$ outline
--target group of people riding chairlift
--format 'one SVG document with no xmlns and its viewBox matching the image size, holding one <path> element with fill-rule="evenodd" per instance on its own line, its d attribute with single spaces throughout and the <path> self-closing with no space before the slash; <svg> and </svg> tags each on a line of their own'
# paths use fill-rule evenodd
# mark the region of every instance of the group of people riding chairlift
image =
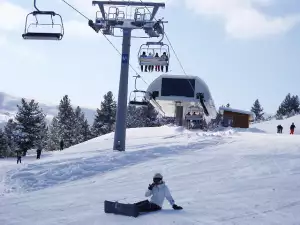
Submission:
<svg viewBox="0 0 300 225">
<path fill-rule="evenodd" d="M 168 61 L 169 59 L 169 58 L 165 51 L 160 57 L 157 52 L 154 57 L 150 51 L 148 55 L 146 55 L 146 52 L 143 52 L 142 55 L 139 56 L 142 58 L 160 58 L 160 60 L 164 61 Z M 155 65 L 145 65 L 145 72 L 153 72 L 155 68 L 156 73 L 157 72 L 163 72 L 164 68 L 164 66 L 162 65 L 157 65 L 153 64 Z M 141 70 L 143 73 L 144 69 L 144 65 L 141 65 Z M 168 65 L 166 65 L 166 72 L 168 72 Z"/>
<path fill-rule="evenodd" d="M 293 135 L 294 133 L 294 131 L 296 127 L 293 122 L 292 125 L 290 127 L 290 134 Z M 278 125 L 277 128 L 277 133 L 282 133 L 283 129 L 283 126 L 282 125 Z"/>
</svg>

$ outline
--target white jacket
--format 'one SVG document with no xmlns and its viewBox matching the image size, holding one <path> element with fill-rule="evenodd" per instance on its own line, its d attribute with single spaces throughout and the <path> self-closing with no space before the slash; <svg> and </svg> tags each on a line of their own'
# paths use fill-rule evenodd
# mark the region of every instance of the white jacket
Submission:
<svg viewBox="0 0 300 225">
<path fill-rule="evenodd" d="M 169 189 L 165 183 L 163 183 L 155 186 L 154 186 L 152 190 L 147 190 L 145 194 L 146 197 L 148 197 L 152 195 L 150 202 L 151 202 L 161 207 L 162 207 L 164 200 L 165 197 L 169 202 L 172 207 L 175 202 L 172 197 L 170 192 Z"/>
</svg>

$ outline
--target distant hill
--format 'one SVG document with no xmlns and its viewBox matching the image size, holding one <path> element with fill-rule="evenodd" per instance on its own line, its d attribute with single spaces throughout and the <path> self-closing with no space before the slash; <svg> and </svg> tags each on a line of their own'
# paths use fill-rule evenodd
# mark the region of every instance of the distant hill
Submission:
<svg viewBox="0 0 300 225">
<path fill-rule="evenodd" d="M 21 100 L 21 97 L 18 97 L 12 96 L 3 92 L 0 92 L 0 128 L 5 126 L 6 122 L 11 118 L 15 118 L 14 117 L 17 111 L 17 104 L 20 104 Z M 39 105 L 43 110 L 47 117 L 48 122 L 51 122 L 52 118 L 56 115 L 57 115 L 58 110 L 58 106 L 57 105 L 53 105 L 45 104 L 39 101 Z M 93 123 L 94 117 L 96 110 L 96 109 L 85 108 L 81 108 L 89 122 L 91 124 Z M 27 99 L 25 100 L 29 100 L 31 99 Z M 74 107 L 78 107 L 76 106 L 74 105 Z"/>
</svg>

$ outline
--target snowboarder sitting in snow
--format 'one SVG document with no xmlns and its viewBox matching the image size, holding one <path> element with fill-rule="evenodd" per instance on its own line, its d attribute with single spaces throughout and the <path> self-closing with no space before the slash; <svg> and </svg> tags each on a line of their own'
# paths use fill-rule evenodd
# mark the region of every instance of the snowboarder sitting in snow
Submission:
<svg viewBox="0 0 300 225">
<path fill-rule="evenodd" d="M 180 210 L 183 208 L 181 207 L 176 205 L 174 200 L 173 199 L 167 186 L 163 180 L 163 176 L 158 173 L 154 175 L 153 179 L 153 183 L 149 185 L 148 189 L 145 194 L 146 197 L 152 196 L 150 202 L 149 200 L 145 200 L 134 204 L 138 206 L 139 212 L 149 212 L 161 210 L 164 200 L 164 198 L 166 198 L 172 206 L 174 210 Z"/>
<path fill-rule="evenodd" d="M 290 134 L 294 135 L 292 134 L 294 134 L 294 130 L 296 127 L 293 122 L 292 125 L 290 127 Z"/>
</svg>

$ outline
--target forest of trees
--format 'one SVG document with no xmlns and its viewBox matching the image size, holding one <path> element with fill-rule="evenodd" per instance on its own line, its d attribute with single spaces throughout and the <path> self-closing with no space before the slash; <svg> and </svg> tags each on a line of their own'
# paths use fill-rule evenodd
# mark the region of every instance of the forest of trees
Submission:
<svg viewBox="0 0 300 225">
<path fill-rule="evenodd" d="M 60 144 L 63 139 L 64 149 L 91 139 L 114 131 L 116 119 L 116 111 L 117 105 L 112 92 L 105 94 L 99 108 L 96 110 L 93 124 L 89 124 L 84 114 L 79 106 L 75 107 L 72 105 L 68 95 L 64 96 L 59 103 L 57 115 L 53 118 L 50 124 L 47 125 L 46 116 L 38 103 L 33 100 L 28 102 L 23 98 L 17 107 L 18 111 L 14 119 L 10 119 L 7 123 L 4 129 L 0 129 L 0 157 L 6 157 L 15 156 L 17 152 L 21 152 L 25 156 L 30 149 L 41 149 L 49 151 L 60 150 Z M 158 120 L 158 113 L 150 103 L 148 107 L 142 107 L 128 106 L 127 119 L 127 128 L 146 127 L 160 126 L 171 121 L 168 120 Z M 289 93 L 279 106 L 275 116 L 276 119 L 281 119 L 293 116 L 300 113 L 300 104 L 298 96 Z M 258 122 L 272 118 L 266 118 L 263 107 L 257 98 L 250 109 L 255 115 L 255 121 Z M 229 102 L 225 107 L 230 107 Z"/>
<path fill-rule="evenodd" d="M 79 106 L 73 107 L 67 94 L 61 100 L 58 107 L 58 112 L 49 125 L 47 123 L 46 116 L 38 103 L 33 100 L 27 103 L 24 98 L 18 106 L 18 111 L 14 119 L 10 119 L 7 123 L 4 129 L 0 129 L 0 157 L 6 157 L 15 156 L 18 151 L 25 156 L 28 150 L 33 149 L 42 149 L 50 151 L 59 150 L 61 141 L 63 139 L 64 149 L 88 140 L 114 131 L 116 119 L 116 102 L 114 99 L 113 93 L 109 91 L 108 93 L 104 95 L 101 107 L 96 110 L 93 124 L 90 125 L 84 114 Z M 157 117 L 158 115 L 153 106 L 149 105 L 148 107 L 141 107 L 129 106 L 127 116 L 127 128 L 161 126 Z"/>
</svg>

